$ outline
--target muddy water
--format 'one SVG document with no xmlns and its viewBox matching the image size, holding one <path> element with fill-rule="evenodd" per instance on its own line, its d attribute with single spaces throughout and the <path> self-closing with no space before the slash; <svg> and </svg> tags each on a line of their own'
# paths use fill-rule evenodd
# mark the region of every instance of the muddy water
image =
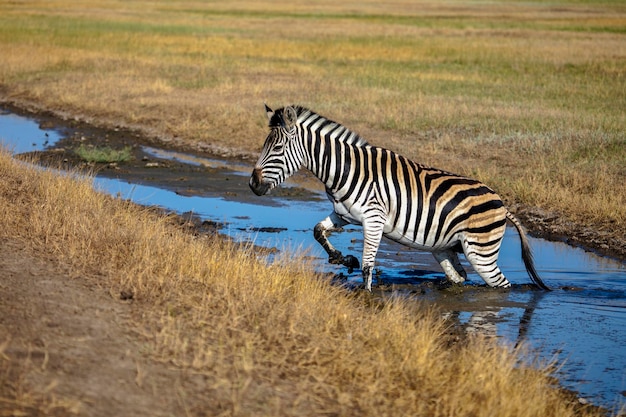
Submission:
<svg viewBox="0 0 626 417">
<path fill-rule="evenodd" d="M 523 341 L 547 361 L 557 358 L 562 364 L 557 375 L 564 386 L 576 391 L 588 401 L 611 408 L 626 402 L 626 265 L 561 243 L 531 238 L 538 272 L 555 291 L 547 293 L 532 290 L 520 257 L 518 236 L 512 228 L 506 234 L 501 253 L 500 266 L 514 286 L 508 291 L 486 289 L 477 274 L 469 273 L 470 281 L 462 290 L 447 288 L 442 283 L 445 277 L 431 255 L 409 250 L 392 242 L 384 241 L 379 251 L 376 276 L 380 285 L 376 292 L 425 299 L 439 305 L 446 316 L 467 331 L 491 335 L 510 345 Z M 332 209 L 319 188 L 311 188 L 311 179 L 301 175 L 271 196 L 256 197 L 248 189 L 247 183 L 251 166 L 235 161 L 221 160 L 152 147 L 129 132 L 106 132 L 61 122 L 40 126 L 42 120 L 23 117 L 6 111 L 0 113 L 0 143 L 17 154 L 48 149 L 58 149 L 48 153 L 60 163 L 75 164 L 71 150 L 81 143 L 115 146 L 132 145 L 134 158 L 132 162 L 99 168 L 95 188 L 146 205 L 156 205 L 220 225 L 220 231 L 242 241 L 247 241 L 281 250 L 306 251 L 315 268 L 341 276 L 345 285 L 358 286 L 361 275 L 356 271 L 351 274 L 344 268 L 326 264 L 324 254 L 312 237 L 312 227 Z M 344 232 L 331 235 L 332 242 L 345 254 L 351 253 L 359 257 L 362 241 L 361 229 L 349 226 Z"/>
</svg>

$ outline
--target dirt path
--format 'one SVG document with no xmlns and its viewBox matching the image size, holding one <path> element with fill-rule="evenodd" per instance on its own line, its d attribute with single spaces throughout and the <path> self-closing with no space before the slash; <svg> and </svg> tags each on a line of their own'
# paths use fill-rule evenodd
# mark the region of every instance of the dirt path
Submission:
<svg viewBox="0 0 626 417">
<path fill-rule="evenodd" d="M 73 414 L 93 416 L 164 416 L 185 414 L 180 371 L 150 360 L 142 353 L 142 337 L 131 332 L 129 322 L 133 308 L 129 301 L 116 299 L 98 285 L 96 277 L 69 278 L 67 270 L 54 259 L 47 259 L 26 249 L 22 241 L 0 241 L 0 415 L 66 415 Z"/>
</svg>

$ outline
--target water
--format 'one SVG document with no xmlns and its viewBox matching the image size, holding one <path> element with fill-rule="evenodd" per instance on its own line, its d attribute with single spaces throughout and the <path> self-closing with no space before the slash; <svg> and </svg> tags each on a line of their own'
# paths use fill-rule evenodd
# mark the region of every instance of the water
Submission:
<svg viewBox="0 0 626 417">
<path fill-rule="evenodd" d="M 482 280 L 474 273 L 469 273 L 469 285 L 477 287 L 453 297 L 448 294 L 444 300 L 435 289 L 416 296 L 429 298 L 447 310 L 446 315 L 470 332 L 490 334 L 511 345 L 524 341 L 546 361 L 556 358 L 563 363 L 557 374 L 564 386 L 579 392 L 581 396 L 596 404 L 611 408 L 625 403 L 626 380 L 626 267 L 624 263 L 604 258 L 564 244 L 531 238 L 537 269 L 545 282 L 556 290 L 549 293 L 530 290 L 524 286 L 529 280 L 520 257 L 519 238 L 514 229 L 509 228 L 504 239 L 499 264 L 515 287 L 509 291 L 482 290 Z M 105 170 L 95 180 L 95 187 L 104 192 L 130 199 L 140 204 L 159 206 L 182 213 L 192 213 L 203 219 L 225 224 L 221 231 L 239 240 L 292 251 L 306 250 L 319 270 L 345 274 L 348 283 L 360 283 L 360 272 L 348 274 L 345 268 L 327 264 L 325 254 L 313 238 L 312 230 L 315 224 L 330 213 L 331 205 L 314 192 L 305 200 L 282 196 L 255 197 L 246 187 L 251 167 L 242 164 L 142 146 L 140 152 L 152 158 L 185 166 L 206 167 L 200 175 L 211 173 L 228 182 L 216 182 L 217 187 L 193 192 L 181 191 L 176 185 L 156 183 L 139 177 L 131 181 L 116 177 L 116 171 Z M 443 280 L 443 274 L 431 255 L 409 250 L 392 242 L 383 241 L 377 259 L 377 275 L 395 291 L 408 293 L 425 282 Z M 40 150 L 53 146 L 67 135 L 66 131 L 43 129 L 33 120 L 5 112 L 0 114 L 0 144 L 16 153 Z M 361 228 L 349 227 L 343 232 L 331 235 L 332 243 L 345 254 L 350 253 L 360 258 L 362 239 Z"/>
<path fill-rule="evenodd" d="M 39 125 L 31 120 L 0 109 L 0 145 L 8 149 L 16 154 L 45 149 L 54 145 L 61 137 L 58 131 L 41 129 Z"/>
</svg>

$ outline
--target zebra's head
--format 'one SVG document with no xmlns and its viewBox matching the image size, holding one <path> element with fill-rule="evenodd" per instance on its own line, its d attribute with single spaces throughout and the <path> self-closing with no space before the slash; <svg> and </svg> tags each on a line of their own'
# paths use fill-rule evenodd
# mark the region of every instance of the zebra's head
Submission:
<svg viewBox="0 0 626 417">
<path fill-rule="evenodd" d="M 296 141 L 298 135 L 296 125 L 298 116 L 296 110 L 292 107 L 287 107 L 274 111 L 265 104 L 270 130 L 270 132 L 266 139 L 260 156 L 251 175 L 249 186 L 255 194 L 260 196 L 265 194 L 280 184 L 287 178 L 299 170 L 302 164 L 303 158 Z"/>
</svg>

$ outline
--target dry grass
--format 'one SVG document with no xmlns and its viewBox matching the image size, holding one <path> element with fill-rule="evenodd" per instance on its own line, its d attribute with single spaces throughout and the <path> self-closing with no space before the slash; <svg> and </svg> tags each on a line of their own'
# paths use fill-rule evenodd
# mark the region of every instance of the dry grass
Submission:
<svg viewBox="0 0 626 417">
<path fill-rule="evenodd" d="M 200 409 L 226 415 L 395 415 L 550 416 L 593 415 L 591 411 L 577 411 L 552 385 L 548 368 L 536 370 L 521 361 L 521 352 L 498 345 L 493 341 L 473 337 L 463 344 L 451 344 L 445 324 L 433 311 L 414 302 L 393 299 L 371 304 L 367 296 L 353 295 L 329 285 L 298 259 L 281 259 L 269 266 L 256 257 L 252 248 L 240 248 L 223 241 L 195 237 L 175 226 L 171 220 L 146 209 L 93 191 L 90 179 L 44 171 L 11 159 L 6 153 L 0 153 L 0 236 L 22 238 L 36 249 L 70 264 L 71 275 L 97 274 L 112 293 L 133 292 L 137 305 L 136 330 L 145 336 L 145 354 L 203 376 L 202 395 L 187 399 Z"/>
<path fill-rule="evenodd" d="M 36 103 L 42 107 L 106 123 L 136 126 L 158 136 L 176 136 L 189 143 L 205 142 L 219 149 L 233 148 L 249 154 L 258 151 L 265 134 L 262 101 L 278 106 L 294 102 L 305 105 L 364 134 L 370 142 L 395 149 L 420 162 L 465 174 L 478 175 L 507 199 L 556 211 L 579 223 L 612 230 L 620 237 L 626 233 L 625 141 L 626 69 L 626 9 L 621 2 L 564 1 L 557 3 L 512 2 L 478 3 L 291 1 L 287 3 L 238 1 L 221 4 L 198 2 L 127 2 L 104 0 L 93 2 L 13 2 L 0 4 L 0 93 L 6 99 Z"/>
</svg>

